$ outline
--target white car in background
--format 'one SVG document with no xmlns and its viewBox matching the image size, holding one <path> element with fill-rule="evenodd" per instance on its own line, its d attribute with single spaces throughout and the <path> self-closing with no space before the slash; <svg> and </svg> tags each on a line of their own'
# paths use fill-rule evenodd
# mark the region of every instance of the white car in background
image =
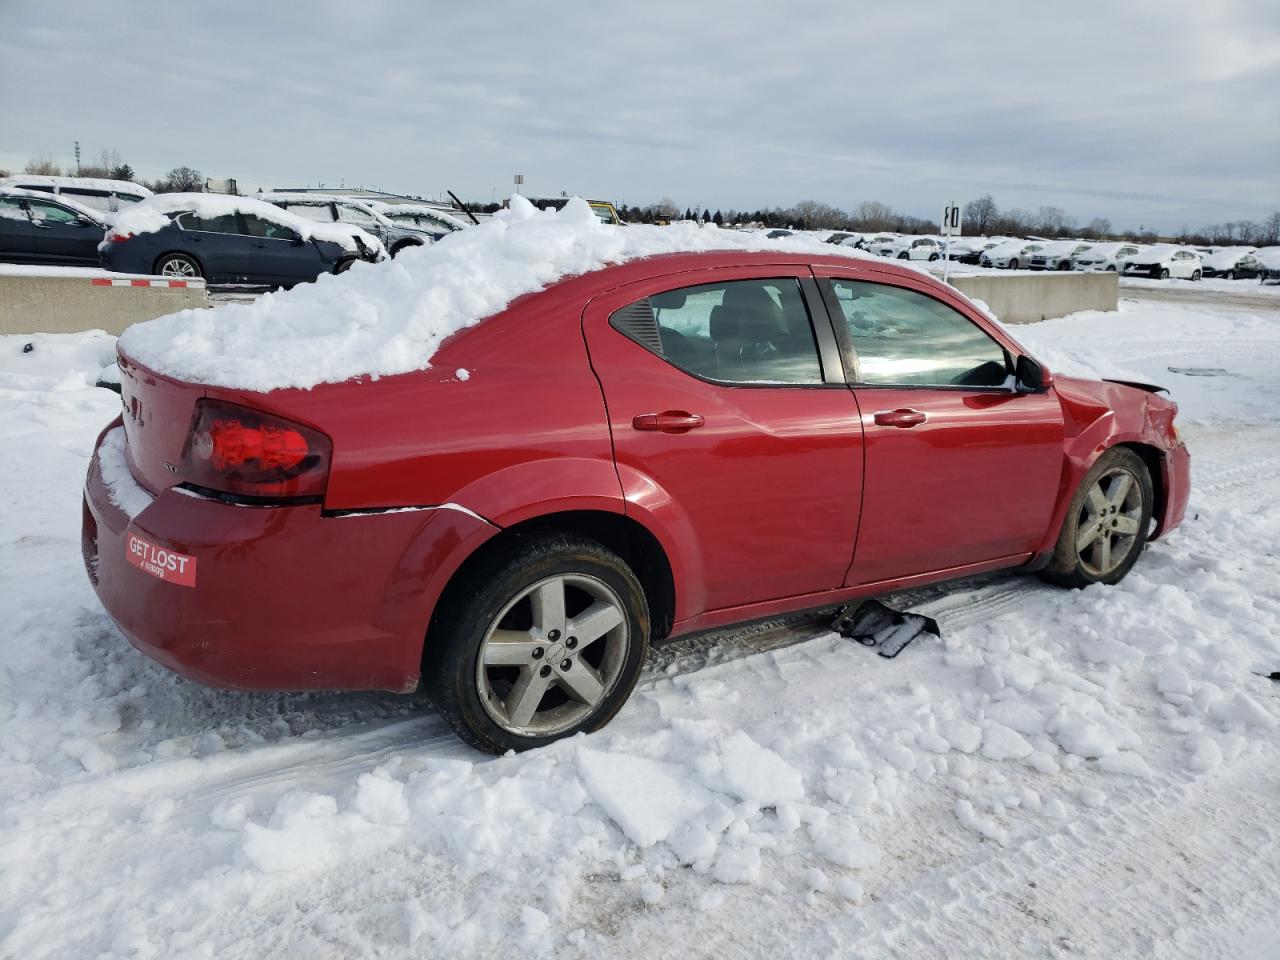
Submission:
<svg viewBox="0 0 1280 960">
<path fill-rule="evenodd" d="M 1019 239 L 1013 239 L 997 245 L 985 251 L 980 258 L 980 264 L 985 267 L 1001 269 L 1018 269 L 1028 266 L 1033 255 L 1044 247 L 1045 242 Z"/>
<path fill-rule="evenodd" d="M 1074 260 L 1074 269 L 1082 272 L 1093 271 L 1118 272 L 1126 260 L 1131 259 L 1137 255 L 1144 249 L 1141 245 L 1129 242 L 1107 242 L 1094 244 L 1086 251 L 1076 256 Z"/>
<path fill-rule="evenodd" d="M 88 207 L 109 225 L 113 223 L 119 212 L 153 195 L 150 189 L 129 181 L 80 177 L 21 174 L 0 179 L 0 188 L 19 189 L 53 195 L 58 198 L 64 198 Z"/>
<path fill-rule="evenodd" d="M 1157 244 L 1143 250 L 1124 261 L 1123 274 L 1128 275 L 1146 275 L 1152 278 L 1200 280 L 1203 274 L 1201 255 L 1193 248 L 1171 244 Z"/>
<path fill-rule="evenodd" d="M 899 246 L 896 253 L 896 258 L 917 261 L 935 261 L 941 258 L 942 252 L 942 243 L 939 239 L 927 236 L 911 238 L 903 238 L 909 242 L 904 246 Z"/>
<path fill-rule="evenodd" d="M 862 248 L 878 256 L 891 256 L 895 254 L 895 246 L 900 239 L 900 235 L 889 233 L 879 233 L 866 239 Z"/>
<path fill-rule="evenodd" d="M 1255 255 L 1257 248 L 1250 246 L 1223 247 L 1202 257 L 1202 268 L 1204 277 L 1221 277 L 1226 279 L 1251 278 L 1259 276 L 1262 271 L 1262 266 Z"/>
<path fill-rule="evenodd" d="M 1060 240 L 1047 243 L 1041 250 L 1033 255 L 1029 264 L 1031 270 L 1072 270 L 1074 258 L 1090 249 L 1092 244 L 1086 241 L 1074 240 Z"/>
</svg>

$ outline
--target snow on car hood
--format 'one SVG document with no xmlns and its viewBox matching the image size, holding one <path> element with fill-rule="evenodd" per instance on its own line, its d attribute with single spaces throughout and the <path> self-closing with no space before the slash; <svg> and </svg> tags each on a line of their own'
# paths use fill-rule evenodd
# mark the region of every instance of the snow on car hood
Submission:
<svg viewBox="0 0 1280 960">
<path fill-rule="evenodd" d="M 129 207 L 117 215 L 112 231 L 116 234 L 136 234 L 158 232 L 171 224 L 171 214 L 190 211 L 202 217 L 214 217 L 243 212 L 290 227 L 305 240 L 314 239 L 335 243 L 352 253 L 361 254 L 356 238 L 368 249 L 384 253 L 381 241 L 353 225 L 318 223 L 287 212 L 276 206 L 251 198 L 217 194 L 171 193 L 152 196 Z"/>
<path fill-rule="evenodd" d="M 503 310 L 511 301 L 570 276 L 583 274 L 610 264 L 662 254 L 704 251 L 774 251 L 869 259 L 866 254 L 797 235 L 770 240 L 760 234 L 689 225 L 618 227 L 601 223 L 584 200 L 574 198 L 560 211 L 540 211 L 518 195 L 492 219 L 391 261 L 356 268 L 339 277 L 326 276 L 283 294 L 265 296 L 250 304 L 232 304 L 213 310 L 189 310 L 129 327 L 119 341 L 121 351 L 149 368 L 174 378 L 232 388 L 263 391 L 343 381 L 358 376 L 385 376 L 425 369 L 445 338 Z"/>
</svg>

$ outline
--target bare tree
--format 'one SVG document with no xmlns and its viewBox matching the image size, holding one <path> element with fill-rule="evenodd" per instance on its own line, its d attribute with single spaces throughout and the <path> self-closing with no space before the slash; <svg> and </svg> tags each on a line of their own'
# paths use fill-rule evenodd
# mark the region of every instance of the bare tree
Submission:
<svg viewBox="0 0 1280 960">
<path fill-rule="evenodd" d="M 62 174 L 60 166 L 48 155 L 39 155 L 28 161 L 23 172 L 28 174 L 37 175 L 58 176 Z"/>
<path fill-rule="evenodd" d="M 880 231 L 889 229 L 895 221 L 895 214 L 891 207 L 879 201 L 863 201 L 855 208 L 853 216 L 854 222 L 860 229 L 868 231 Z"/>
<path fill-rule="evenodd" d="M 799 226 L 804 229 L 816 229 L 825 228 L 832 229 L 845 225 L 849 219 L 847 214 L 829 204 L 814 200 L 804 200 L 797 203 L 789 212 L 791 219 Z"/>
<path fill-rule="evenodd" d="M 1102 217 L 1094 217 L 1083 230 L 1083 235 L 1088 238 L 1097 239 L 1101 239 L 1105 238 L 1111 234 L 1111 224 L 1108 218 Z"/>
<path fill-rule="evenodd" d="M 157 192 L 198 192 L 202 189 L 204 182 L 204 177 L 198 170 L 184 166 L 171 169 L 166 175 L 163 181 L 157 184 Z"/>
<path fill-rule="evenodd" d="M 1259 243 L 1263 245 L 1271 245 L 1280 244 L 1280 209 L 1270 215 L 1263 223 L 1262 231 L 1259 238 Z"/>
<path fill-rule="evenodd" d="M 998 215 L 998 207 L 991 194 L 987 194 L 965 204 L 963 211 L 964 229 L 974 235 L 986 235 Z"/>
</svg>

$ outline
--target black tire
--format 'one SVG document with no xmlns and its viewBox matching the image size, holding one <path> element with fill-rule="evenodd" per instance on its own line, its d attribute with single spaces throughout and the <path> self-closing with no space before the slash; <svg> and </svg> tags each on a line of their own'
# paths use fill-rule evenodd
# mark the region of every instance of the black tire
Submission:
<svg viewBox="0 0 1280 960">
<path fill-rule="evenodd" d="M 1124 578 L 1137 560 L 1146 544 L 1154 506 L 1154 488 L 1150 474 L 1143 460 L 1129 448 L 1116 447 L 1104 453 L 1085 476 L 1070 504 L 1051 560 L 1041 574 L 1045 579 L 1065 587 L 1080 588 L 1096 583 L 1115 584 Z M 1093 543 L 1082 549 L 1077 545 L 1090 529 L 1105 529 L 1108 515 L 1104 510 L 1101 515 L 1089 497 L 1095 486 L 1126 474 L 1131 480 L 1130 491 L 1139 498 L 1136 533 L 1127 538 L 1122 558 L 1112 558 L 1113 566 L 1101 571 L 1083 558 L 1084 551 L 1093 554 Z M 1132 517 L 1135 510 L 1130 507 L 1117 512 L 1110 524 L 1117 524 L 1127 514 Z"/>
<path fill-rule="evenodd" d="M 1159 279 L 1170 279 L 1170 272 L 1167 268 L 1162 268 L 1159 272 Z"/>
<path fill-rule="evenodd" d="M 344 273 L 350 269 L 352 265 L 359 259 L 355 257 L 346 257 L 336 262 L 332 271 L 335 275 Z"/>
<path fill-rule="evenodd" d="M 1117 267 L 1114 265 L 1109 265 L 1105 268 L 1107 272 L 1117 272 Z"/>
<path fill-rule="evenodd" d="M 1008 262 L 1008 269 L 1013 270 L 1017 270 L 1019 266 L 1019 262 L 1015 257 Z"/>
<path fill-rule="evenodd" d="M 1069 260 L 1064 260 L 1059 263 L 1058 269 L 1061 271 L 1068 271 L 1072 269 L 1072 262 Z"/>
<path fill-rule="evenodd" d="M 909 259 L 909 255 L 905 250 L 897 255 L 897 259 L 902 259 L 904 260 Z"/>
<path fill-rule="evenodd" d="M 1200 281 L 1202 278 L 1202 271 L 1197 269 L 1193 273 L 1190 279 L 1194 282 Z"/>
<path fill-rule="evenodd" d="M 567 736 L 600 729 L 612 719 L 631 694 L 648 653 L 650 628 L 648 608 L 643 588 L 634 573 L 619 556 L 594 541 L 570 535 L 544 533 L 516 542 L 513 548 L 480 561 L 456 588 L 451 587 L 429 628 L 423 662 L 423 684 L 429 697 L 462 739 L 478 749 L 497 754 L 540 747 Z M 589 577 L 602 582 L 621 600 L 628 635 L 618 676 L 589 714 L 570 727 L 546 736 L 519 735 L 495 721 L 482 702 L 477 676 L 481 649 L 492 625 L 513 600 L 535 584 L 557 576 Z"/>
<path fill-rule="evenodd" d="M 928 259 L 931 262 L 937 261 L 940 257 L 940 255 L 936 253 L 931 253 Z"/>
<path fill-rule="evenodd" d="M 183 253 L 171 252 L 158 257 L 153 265 L 153 274 L 160 276 L 168 276 L 176 279 L 199 278 L 204 278 L 205 274 L 201 265 L 194 257 Z M 184 264 L 186 269 L 168 267 L 172 264 Z M 170 273 L 165 273 L 165 269 L 171 269 Z"/>
<path fill-rule="evenodd" d="M 1223 274 L 1223 278 L 1228 280 L 1232 280 L 1236 279 L 1236 274 L 1234 270 L 1228 270 Z"/>
</svg>

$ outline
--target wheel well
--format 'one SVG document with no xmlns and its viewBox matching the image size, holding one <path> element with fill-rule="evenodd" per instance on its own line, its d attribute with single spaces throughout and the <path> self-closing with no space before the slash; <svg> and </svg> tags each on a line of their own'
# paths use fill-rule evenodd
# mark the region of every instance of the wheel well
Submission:
<svg viewBox="0 0 1280 960">
<path fill-rule="evenodd" d="M 166 258 L 172 256 L 181 256 L 192 261 L 196 266 L 201 276 L 206 276 L 203 265 L 199 258 L 192 254 L 182 250 L 173 250 L 163 253 L 155 258 L 152 265 L 152 274 L 158 273 L 160 263 Z"/>
<path fill-rule="evenodd" d="M 415 247 L 424 245 L 421 241 L 406 239 L 399 242 L 392 247 L 389 254 L 393 257 L 408 247 Z"/>
<path fill-rule="evenodd" d="M 1147 468 L 1152 481 L 1155 500 L 1153 507 L 1153 515 L 1156 525 L 1153 529 L 1159 530 L 1160 518 L 1164 516 L 1166 497 L 1162 452 L 1156 447 L 1140 443 L 1124 443 L 1119 445 L 1132 451 L 1140 457 Z"/>
<path fill-rule="evenodd" d="M 509 550 L 520 539 L 547 533 L 570 534 L 597 542 L 619 555 L 631 568 L 643 586 L 649 610 L 652 640 L 662 639 L 669 634 L 674 620 L 675 604 L 674 578 L 665 552 L 656 538 L 640 523 L 623 515 L 599 511 L 570 511 L 534 518 L 506 528 L 476 549 L 453 574 L 437 602 L 431 621 L 432 625 L 469 581 L 473 571 L 496 555 Z"/>
</svg>

